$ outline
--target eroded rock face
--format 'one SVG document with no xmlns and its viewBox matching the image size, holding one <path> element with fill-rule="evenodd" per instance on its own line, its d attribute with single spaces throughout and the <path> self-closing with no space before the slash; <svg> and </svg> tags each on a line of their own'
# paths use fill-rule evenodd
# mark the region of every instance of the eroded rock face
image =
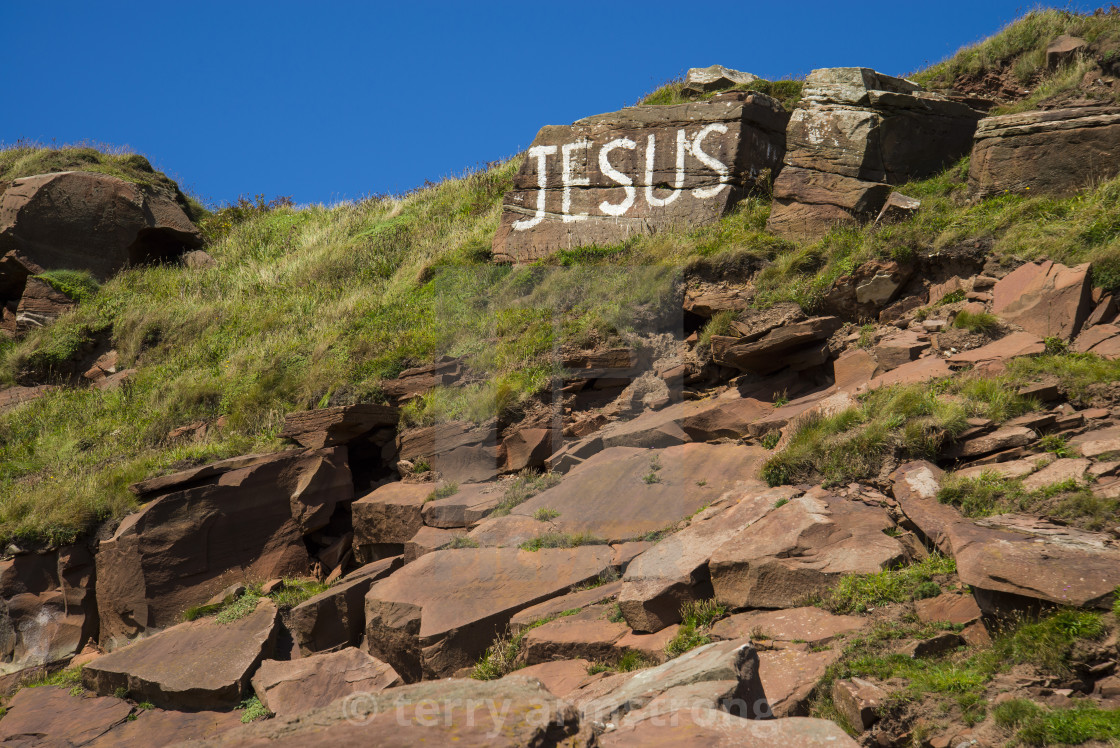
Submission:
<svg viewBox="0 0 1120 748">
<path fill-rule="evenodd" d="M 315 449 L 343 444 L 373 430 L 384 427 L 396 427 L 401 412 L 395 407 L 372 404 L 353 405 L 332 407 L 294 413 L 285 418 L 280 437 L 293 439 L 306 448 Z"/>
<path fill-rule="evenodd" d="M 1089 262 L 1072 268 L 1046 260 L 1040 263 L 1026 263 L 998 282 L 993 289 L 993 312 L 1008 321 L 1021 326 L 1024 330 L 1042 337 L 1058 337 L 1068 341 L 1076 336 L 1092 309 Z"/>
<path fill-rule="evenodd" d="M 1084 187 L 1094 181 L 1108 179 L 1120 172 L 1120 109 L 1109 107 L 1079 107 L 1075 109 L 1035 111 L 984 118 L 977 127 L 969 174 L 970 191 L 975 196 L 981 198 L 1009 191 L 1015 193 L 1027 192 L 1066 195 Z"/>
<path fill-rule="evenodd" d="M 372 694 L 402 683 L 401 679 L 390 666 L 351 646 L 334 653 L 320 654 L 289 661 L 265 660 L 252 678 L 252 688 L 264 706 L 281 718 L 298 715 L 326 705 L 354 693 Z"/>
<path fill-rule="evenodd" d="M 17 179 L 0 194 L 0 254 L 13 249 L 46 269 L 86 269 L 103 281 L 125 266 L 176 258 L 186 250 L 198 248 L 203 243 L 199 231 L 175 201 L 162 195 L 145 193 L 139 186 L 108 175 L 84 172 L 62 172 Z"/>
<path fill-rule="evenodd" d="M 252 674 L 263 660 L 273 654 L 279 610 L 269 599 L 258 601 L 255 611 L 240 619 L 225 623 L 209 618 L 183 623 L 96 659 L 85 666 L 82 672 L 83 686 L 96 693 L 106 696 L 124 688 L 133 698 L 164 707 L 180 709 L 226 708 L 236 706 L 246 695 Z"/>
<path fill-rule="evenodd" d="M 370 653 L 392 665 L 406 681 L 418 681 L 422 677 L 445 677 L 477 661 L 515 612 L 567 591 L 570 587 L 596 578 L 611 565 L 612 550 L 605 546 L 585 546 L 569 549 L 546 549 L 533 553 L 513 548 L 485 548 L 436 551 L 425 555 L 371 587 L 366 597 L 366 634 Z"/>
<path fill-rule="evenodd" d="M 791 116 L 787 135 L 787 150 L 783 169 L 774 185 L 774 205 L 767 227 L 782 236 L 817 237 L 833 226 L 875 219 L 891 195 L 890 185 L 930 175 L 969 152 L 979 112 L 939 95 L 925 92 L 916 84 L 863 68 L 833 68 L 814 70 L 806 79 L 801 103 Z"/>
<path fill-rule="evenodd" d="M 401 556 L 385 559 L 360 567 L 334 586 L 294 607 L 290 612 L 286 621 L 294 642 L 304 657 L 315 653 L 332 651 L 359 644 L 365 628 L 364 605 L 365 595 L 373 583 L 387 576 L 400 567 L 402 562 Z"/>
<path fill-rule="evenodd" d="M 858 744 L 836 724 L 828 720 L 800 717 L 771 720 L 746 720 L 716 709 L 704 708 L 687 708 L 672 712 L 656 714 L 603 735 L 599 744 L 605 748 L 643 748 L 647 746 L 672 746 L 682 748 L 767 748 L 774 746 L 797 746 L 801 748 L 855 748 Z"/>
<path fill-rule="evenodd" d="M 675 225 L 696 225 L 715 221 L 781 165 L 788 115 L 776 101 L 762 94 L 748 94 L 740 101 L 702 102 L 670 106 L 641 106 L 583 119 L 570 126 L 545 126 L 538 134 L 505 202 L 501 223 L 492 245 L 496 261 L 528 263 L 560 250 L 588 244 L 611 245 L 629 236 Z"/>
<path fill-rule="evenodd" d="M 353 499 L 353 488 L 343 446 L 321 450 L 285 452 L 226 461 L 225 465 L 204 467 L 139 484 L 136 490 L 144 496 L 149 491 L 171 490 L 124 519 L 111 539 L 102 542 L 97 557 L 97 590 L 101 643 L 107 647 L 147 630 L 175 625 L 186 608 L 200 604 L 234 582 L 307 575 L 310 562 L 303 535 L 325 526 L 337 503 Z"/>
<path fill-rule="evenodd" d="M 749 84 L 760 79 L 758 77 L 750 73 L 730 69 L 720 65 L 713 65 L 706 68 L 691 68 L 687 72 L 682 94 L 694 96 L 712 91 L 716 91 L 738 85 Z"/>
</svg>

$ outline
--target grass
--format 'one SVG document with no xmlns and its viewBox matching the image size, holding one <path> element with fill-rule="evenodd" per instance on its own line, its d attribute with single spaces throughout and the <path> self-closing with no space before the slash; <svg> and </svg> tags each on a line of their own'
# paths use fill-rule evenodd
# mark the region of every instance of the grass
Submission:
<svg viewBox="0 0 1120 748">
<path fill-rule="evenodd" d="M 635 650 L 628 650 L 621 655 L 616 662 L 595 661 L 589 665 L 587 671 L 589 675 L 605 672 L 613 672 L 624 673 L 652 667 L 659 664 L 647 655 Z"/>
<path fill-rule="evenodd" d="M 537 473 L 531 470 L 524 470 L 519 473 L 507 485 L 502 499 L 491 514 L 492 517 L 506 516 L 516 507 L 540 493 L 558 484 L 562 476 L 556 473 Z"/>
<path fill-rule="evenodd" d="M 966 329 L 970 332 L 986 334 L 990 334 L 997 331 L 1000 323 L 999 318 L 992 314 L 985 312 L 970 312 L 966 310 L 962 310 L 955 316 L 953 323 L 953 327 Z"/>
<path fill-rule="evenodd" d="M 533 552 L 548 548 L 573 548 L 586 545 L 601 545 L 607 542 L 588 533 L 545 533 L 520 544 L 522 550 Z"/>
<path fill-rule="evenodd" d="M 547 522 L 555 519 L 560 516 L 560 512 L 550 508 L 542 507 L 534 511 L 533 518 L 539 521 L 543 521 Z"/>
<path fill-rule="evenodd" d="M 938 495 L 940 502 L 955 505 L 966 517 L 982 517 L 1011 512 L 1021 512 L 1031 514 L 1045 514 L 1080 528 L 1095 531 L 1114 526 L 1120 521 L 1120 500 L 1101 498 L 1094 495 L 1090 487 L 1073 478 L 1031 491 L 1026 490 L 1021 479 L 1005 478 L 994 472 L 983 472 L 979 476 L 970 478 L 953 475 L 946 476 Z"/>
<path fill-rule="evenodd" d="M 822 479 L 826 485 L 840 485 L 876 476 L 886 456 L 895 455 L 907 458 L 935 458 L 955 436 L 966 430 L 968 417 L 983 417 L 1001 421 L 1029 411 L 1036 404 L 1015 394 L 1004 379 L 958 378 L 930 384 L 885 387 L 861 396 L 859 406 L 834 415 L 807 418 L 792 435 L 785 449 L 769 458 L 762 468 L 762 476 L 771 486 Z"/>
<path fill-rule="evenodd" d="M 1012 359 L 1009 363 L 1009 372 L 1016 380 L 1027 382 L 1045 378 L 1055 378 L 1063 395 L 1075 404 L 1085 406 L 1090 405 L 1094 387 L 1108 384 L 1120 378 L 1120 361 L 1110 361 L 1093 354 L 1049 354 L 1036 357 Z"/>
<path fill-rule="evenodd" d="M 681 608 L 682 621 L 675 637 L 665 646 L 665 652 L 671 659 L 695 648 L 712 642 L 708 632 L 713 623 L 727 615 L 728 607 L 713 600 L 687 601 Z"/>
<path fill-rule="evenodd" d="M 942 593 L 940 585 L 934 580 L 935 576 L 955 573 L 956 565 L 953 558 L 934 554 L 918 562 L 896 569 L 870 574 L 845 576 L 831 593 L 817 604 L 832 612 L 841 614 L 860 613 L 892 603 L 899 603 L 936 596 Z"/>
<path fill-rule="evenodd" d="M 524 665 L 522 653 L 526 637 L 530 631 L 551 622 L 558 617 L 553 615 L 540 618 L 526 625 L 515 634 L 504 633 L 499 635 L 472 669 L 471 677 L 477 680 L 494 680 L 504 676 Z M 560 615 L 568 615 L 567 610 Z"/>
<path fill-rule="evenodd" d="M 67 668 L 41 677 L 27 683 L 22 687 L 31 688 L 46 686 L 72 687 L 81 685 L 81 667 Z"/>
<path fill-rule="evenodd" d="M 451 549 L 476 548 L 481 547 L 478 541 L 465 535 L 454 535 L 449 543 L 447 547 Z"/>
<path fill-rule="evenodd" d="M 433 490 L 425 499 L 425 503 L 428 502 L 448 498 L 458 493 L 460 485 L 456 482 L 450 482 Z"/>
<path fill-rule="evenodd" d="M 668 82 L 644 97 L 639 103 L 643 105 L 670 105 L 709 100 L 718 93 L 725 91 L 756 91 L 770 96 L 778 100 L 786 110 L 792 110 L 800 100 L 803 86 L 803 80 L 791 79 L 772 81 L 760 79 L 747 84 L 739 84 L 717 91 L 713 91 L 687 98 L 684 94 L 684 78 L 682 77 Z"/>
<path fill-rule="evenodd" d="M 100 284 L 88 271 L 70 270 L 60 269 L 62 270 L 49 270 L 33 277 L 45 282 L 55 290 L 78 302 L 86 302 L 93 298 L 100 288 Z"/>
<path fill-rule="evenodd" d="M 1039 439 L 1037 446 L 1045 451 L 1049 452 L 1060 458 L 1071 458 L 1077 456 L 1077 452 L 1075 448 L 1068 445 L 1068 436 L 1059 434 L 1048 434 Z"/>
<path fill-rule="evenodd" d="M 1120 710 L 1104 710 L 1092 704 L 1080 705 L 1065 709 L 1046 709 L 1026 699 L 1014 699 L 993 707 L 993 718 L 998 725 L 1015 730 L 1015 738 L 1019 743 L 1032 746 L 1076 745 L 1091 741 L 1120 741 Z"/>
<path fill-rule="evenodd" d="M 314 580 L 290 578 L 282 580 L 281 587 L 267 595 L 262 594 L 261 584 L 250 584 L 244 593 L 231 601 L 188 608 L 183 615 L 185 622 L 212 616 L 220 623 L 227 623 L 244 617 L 252 613 L 261 599 L 269 599 L 282 611 L 288 610 L 329 589 L 329 585 Z"/>
<path fill-rule="evenodd" d="M 243 711 L 241 718 L 241 722 L 246 724 L 273 716 L 273 713 L 266 708 L 257 696 L 253 696 L 245 700 L 237 708 Z"/>
</svg>

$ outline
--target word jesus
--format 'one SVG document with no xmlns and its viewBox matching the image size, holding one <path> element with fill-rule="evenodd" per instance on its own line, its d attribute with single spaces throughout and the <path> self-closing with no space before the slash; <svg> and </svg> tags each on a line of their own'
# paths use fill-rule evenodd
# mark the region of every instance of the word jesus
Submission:
<svg viewBox="0 0 1120 748">
<path fill-rule="evenodd" d="M 692 188 L 691 193 L 697 199 L 713 198 L 729 186 L 730 168 L 703 149 L 704 141 L 712 132 L 726 134 L 729 128 L 719 123 L 712 123 L 699 130 L 690 141 L 684 129 L 677 130 L 676 137 L 675 183 L 668 193 L 659 197 L 654 190 L 654 167 L 656 155 L 656 135 L 649 134 L 645 147 L 644 198 L 651 207 L 661 207 L 669 205 L 679 198 L 684 189 L 686 158 L 689 154 L 718 175 L 718 185 Z M 539 186 L 535 213 L 532 217 L 516 221 L 511 226 L 516 230 L 527 230 L 539 224 L 546 215 L 546 197 L 548 186 L 548 159 L 555 156 L 559 150 L 561 159 L 562 217 L 564 222 L 586 221 L 588 213 L 571 213 L 572 188 L 590 186 L 590 179 L 586 176 L 574 176 L 573 171 L 573 156 L 578 151 L 590 150 L 594 144 L 586 138 L 560 146 L 552 145 L 540 145 L 530 148 L 529 157 L 535 159 Z M 598 154 L 598 166 L 603 175 L 622 187 L 625 195 L 619 203 L 604 201 L 597 206 L 604 215 L 618 217 L 625 215 L 635 204 L 638 191 L 631 176 L 620 171 L 611 163 L 611 154 L 620 149 L 635 151 L 639 146 L 633 139 L 623 137 L 604 144 Z"/>
</svg>

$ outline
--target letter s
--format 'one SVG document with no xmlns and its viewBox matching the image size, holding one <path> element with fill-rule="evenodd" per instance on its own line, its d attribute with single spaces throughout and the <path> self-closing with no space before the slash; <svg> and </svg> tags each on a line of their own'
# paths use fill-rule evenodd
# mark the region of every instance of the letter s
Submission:
<svg viewBox="0 0 1120 748">
<path fill-rule="evenodd" d="M 603 147 L 599 154 L 599 165 L 602 173 L 621 185 L 623 184 L 626 197 L 622 202 L 617 205 L 604 201 L 599 205 L 600 210 L 605 214 L 613 216 L 623 216 L 635 202 L 636 190 L 632 185 L 634 180 L 616 169 L 610 164 L 608 156 L 610 152 L 618 148 L 624 148 L 632 150 L 636 148 L 636 142 L 627 138 L 621 138 L 610 142 Z"/>
<path fill-rule="evenodd" d="M 706 126 L 697 133 L 692 143 L 691 149 L 693 153 L 703 164 L 719 174 L 719 185 L 714 187 L 700 188 L 693 188 L 692 193 L 696 198 L 703 199 L 709 198 L 719 194 L 722 190 L 728 186 L 729 170 L 727 166 L 702 150 L 702 141 L 712 132 L 717 132 L 725 135 L 729 129 L 721 123 L 714 123 Z"/>
</svg>

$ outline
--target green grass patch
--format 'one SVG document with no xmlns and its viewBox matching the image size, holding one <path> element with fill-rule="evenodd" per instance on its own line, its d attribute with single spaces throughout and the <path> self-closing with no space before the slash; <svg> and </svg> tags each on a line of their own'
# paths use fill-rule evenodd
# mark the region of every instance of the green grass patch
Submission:
<svg viewBox="0 0 1120 748">
<path fill-rule="evenodd" d="M 713 600 L 687 601 L 681 608 L 682 621 L 676 635 L 665 647 L 666 653 L 671 659 L 697 647 L 707 644 L 712 641 L 708 633 L 713 623 L 727 615 L 728 607 Z"/>
<path fill-rule="evenodd" d="M 460 485 L 456 482 L 449 482 L 435 489 L 426 497 L 425 502 L 433 501 L 448 498 L 458 493 Z"/>
<path fill-rule="evenodd" d="M 835 589 L 818 604 L 834 613 L 859 613 L 891 603 L 899 603 L 936 596 L 942 592 L 940 585 L 934 579 L 935 575 L 953 574 L 956 570 L 956 562 L 951 558 L 934 553 L 921 561 L 896 569 L 870 574 L 844 576 Z"/>
<path fill-rule="evenodd" d="M 560 512 L 550 508 L 542 507 L 535 511 L 533 515 L 534 519 L 547 522 L 555 519 L 560 516 Z"/>
<path fill-rule="evenodd" d="M 683 90 L 685 81 L 681 78 L 666 83 L 642 99 L 639 103 L 643 105 L 670 105 L 709 100 L 718 93 L 729 91 L 756 91 L 772 97 L 779 101 L 785 109 L 792 110 L 800 100 L 802 94 L 803 80 L 790 79 L 771 81 L 760 79 L 747 84 L 738 84 L 728 88 L 704 93 L 694 97 L 686 97 Z"/>
<path fill-rule="evenodd" d="M 1009 375 L 1017 382 L 1026 383 L 1045 378 L 1057 378 L 1060 391 L 1073 403 L 1086 406 L 1091 402 L 1093 387 L 1097 385 L 1106 385 L 1120 379 L 1120 361 L 1108 361 L 1094 354 L 1067 353 L 1063 354 L 1049 354 L 1036 357 L 1023 357 L 1012 359 L 1008 364 Z"/>
<path fill-rule="evenodd" d="M 970 478 L 953 475 L 946 476 L 938 493 L 939 501 L 957 506 L 966 517 L 982 517 L 1011 512 L 1018 512 L 1051 516 L 1083 529 L 1098 530 L 1113 526 L 1120 521 L 1120 500 L 1096 497 L 1089 486 L 1075 479 L 1069 479 L 1031 491 L 1026 490 L 1021 479 L 1004 478 L 993 472 L 983 472 L 978 476 Z"/>
<path fill-rule="evenodd" d="M 1017 741 L 1021 744 L 1032 746 L 1077 745 L 1091 741 L 1120 742 L 1120 710 L 1105 710 L 1088 703 L 1065 709 L 1047 709 L 1026 699 L 1015 699 L 993 707 L 993 718 L 1000 726 L 1014 730 Z"/>
<path fill-rule="evenodd" d="M 557 473 L 537 473 L 531 470 L 525 470 L 517 474 L 507 485 L 502 499 L 490 516 L 496 517 L 508 515 L 514 508 L 547 489 L 559 484 L 562 476 Z"/>
<path fill-rule="evenodd" d="M 565 548 L 573 548 L 586 545 L 601 545 L 607 542 L 589 533 L 545 533 L 522 543 L 519 547 L 523 550 L 534 552 L 544 549 Z"/>
<path fill-rule="evenodd" d="M 93 298 L 100 288 L 100 284 L 88 271 L 59 269 L 61 270 L 49 270 L 34 277 L 45 282 L 55 290 L 78 302 L 85 302 Z"/>
<path fill-rule="evenodd" d="M 969 332 L 987 334 L 991 334 L 998 330 L 999 326 L 999 318 L 992 314 L 985 312 L 970 312 L 966 310 L 962 310 L 956 316 L 953 322 L 953 326 L 957 328 L 967 329 Z"/>
<path fill-rule="evenodd" d="M 454 535 L 447 547 L 451 549 L 476 548 L 480 547 L 480 544 L 474 539 L 466 535 Z"/>
<path fill-rule="evenodd" d="M 272 717 L 273 713 L 266 708 L 257 696 L 253 696 L 245 700 L 236 708 L 243 711 L 241 718 L 242 723 L 248 723 Z"/>
</svg>

